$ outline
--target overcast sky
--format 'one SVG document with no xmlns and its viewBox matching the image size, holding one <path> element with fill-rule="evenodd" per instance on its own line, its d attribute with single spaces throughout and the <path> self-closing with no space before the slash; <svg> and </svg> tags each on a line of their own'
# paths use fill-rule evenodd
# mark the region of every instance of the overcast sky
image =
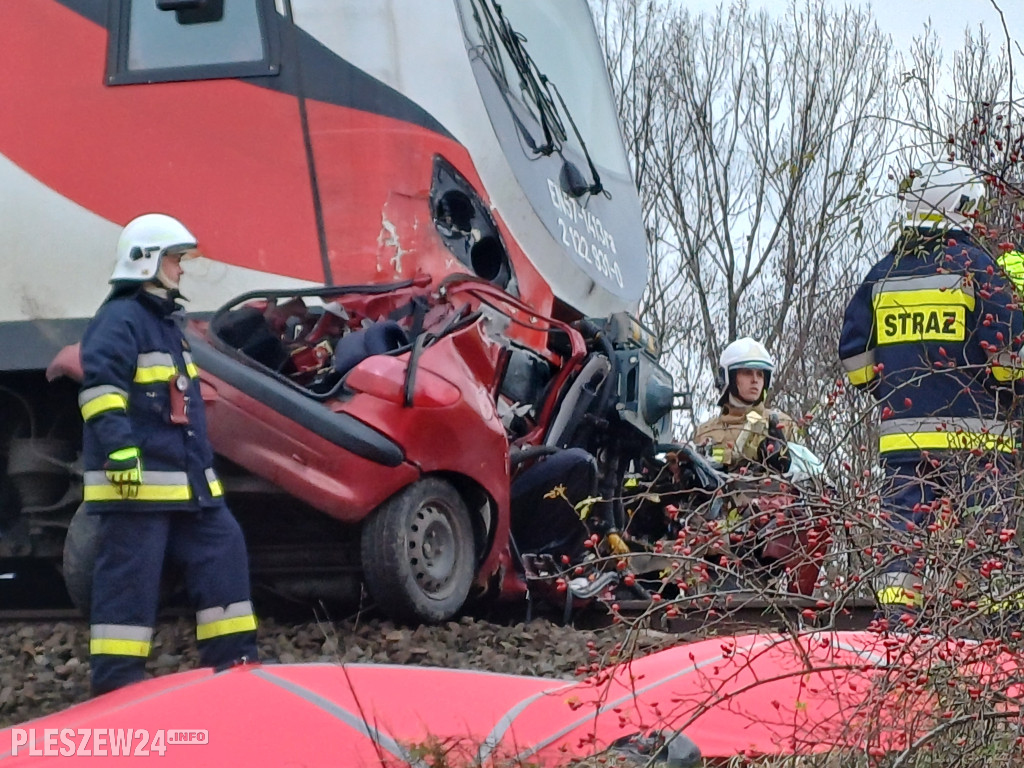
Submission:
<svg viewBox="0 0 1024 768">
<path fill-rule="evenodd" d="M 920 34 L 926 21 L 930 18 L 934 28 L 947 50 L 958 48 L 962 42 L 965 27 L 977 28 L 978 23 L 983 23 L 995 43 L 1001 43 L 1005 38 L 1003 23 L 996 8 L 990 0 L 890 0 L 871 4 L 874 15 L 883 31 L 892 34 L 894 41 L 900 49 L 906 50 L 913 37 Z M 1024 2 L 1020 0 L 998 0 L 997 5 L 1002 11 L 1006 26 L 1011 37 L 1024 43 Z M 833 0 L 827 0 L 831 5 L 840 6 L 844 4 Z M 1016 58 L 1018 62 L 1022 59 L 1018 51 Z"/>
<path fill-rule="evenodd" d="M 891 34 L 898 49 L 907 51 L 913 37 L 921 34 L 927 21 L 931 17 L 932 25 L 948 52 L 960 47 L 965 27 L 969 25 L 975 28 L 982 22 L 995 42 L 1001 42 L 1005 36 L 999 14 L 991 0 L 885 0 L 871 3 L 852 0 L 849 4 L 855 6 L 870 6 L 883 32 Z M 995 0 L 1003 13 L 1010 36 L 1024 45 L 1024 0 Z M 682 0 L 683 6 L 698 12 L 705 9 L 714 9 L 721 0 Z M 786 4 L 785 0 L 749 0 L 752 8 L 782 9 Z M 824 0 L 830 7 L 841 8 L 848 3 L 843 0 Z M 1024 57 L 1016 51 L 1015 67 L 1024 65 Z M 951 63 L 948 53 L 944 63 Z"/>
</svg>

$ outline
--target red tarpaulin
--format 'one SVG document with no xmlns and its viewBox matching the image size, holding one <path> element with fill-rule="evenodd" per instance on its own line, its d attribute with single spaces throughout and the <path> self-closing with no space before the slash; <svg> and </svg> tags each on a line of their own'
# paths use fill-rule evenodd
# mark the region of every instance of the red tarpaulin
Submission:
<svg viewBox="0 0 1024 768">
<path fill-rule="evenodd" d="M 146 681 L 60 712 L 0 732 L 0 758 L 6 766 L 39 765 L 77 754 L 131 750 L 133 757 L 119 756 L 118 762 L 161 757 L 160 765 L 370 766 L 416 764 L 431 749 L 444 750 L 453 764 L 514 757 L 551 766 L 605 749 L 614 741 L 638 732 L 686 733 L 706 757 L 822 752 L 837 748 L 898 750 L 941 718 L 926 672 L 937 664 L 965 680 L 995 681 L 1019 676 L 1019 657 L 1000 652 L 993 643 L 888 637 L 866 632 L 835 632 L 798 635 L 753 634 L 685 644 L 609 668 L 587 680 L 575 682 L 448 669 L 389 665 L 274 664 L 242 666 L 222 672 L 195 670 Z"/>
</svg>

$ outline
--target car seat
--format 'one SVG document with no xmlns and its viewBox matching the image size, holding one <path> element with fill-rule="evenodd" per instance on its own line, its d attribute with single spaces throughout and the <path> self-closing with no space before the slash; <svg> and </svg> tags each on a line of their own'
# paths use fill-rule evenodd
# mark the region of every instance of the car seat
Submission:
<svg viewBox="0 0 1024 768">
<path fill-rule="evenodd" d="M 409 335 L 395 320 L 385 320 L 376 322 L 364 328 L 350 332 L 340 338 L 335 346 L 333 368 L 338 376 L 343 377 L 362 360 L 374 355 L 391 353 L 410 345 Z"/>
<path fill-rule="evenodd" d="M 244 306 L 229 312 L 220 318 L 214 330 L 216 337 L 248 357 L 274 371 L 280 371 L 289 360 L 289 355 L 281 339 L 275 335 L 262 311 L 258 307 Z"/>
</svg>

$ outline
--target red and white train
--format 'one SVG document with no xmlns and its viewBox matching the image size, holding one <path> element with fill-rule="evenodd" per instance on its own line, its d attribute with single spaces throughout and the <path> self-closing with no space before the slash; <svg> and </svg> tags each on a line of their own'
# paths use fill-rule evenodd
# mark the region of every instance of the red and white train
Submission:
<svg viewBox="0 0 1024 768">
<path fill-rule="evenodd" d="M 64 530 L 77 503 L 73 469 L 81 430 L 73 382 L 46 383 L 43 372 L 58 350 L 75 341 L 106 294 L 118 231 L 132 217 L 152 210 L 172 214 L 196 233 L 206 257 L 190 265 L 182 285 L 192 313 L 210 312 L 248 290 L 391 283 L 423 275 L 474 274 L 509 292 L 540 313 L 565 320 L 635 309 L 648 277 L 645 233 L 600 47 L 586 0 L 190 0 L 0 0 L 0 457 L 0 562 L 7 558 L 58 559 Z"/>
</svg>

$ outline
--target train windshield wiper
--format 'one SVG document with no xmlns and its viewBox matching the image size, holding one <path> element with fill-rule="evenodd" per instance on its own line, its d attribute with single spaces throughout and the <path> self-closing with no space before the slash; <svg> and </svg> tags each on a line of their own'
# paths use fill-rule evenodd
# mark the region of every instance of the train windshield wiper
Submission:
<svg viewBox="0 0 1024 768">
<path fill-rule="evenodd" d="M 605 192 L 597 170 L 581 134 L 556 85 L 539 68 L 525 47 L 526 37 L 514 29 L 498 3 L 493 0 L 471 0 L 473 15 L 484 43 L 483 60 L 500 86 L 506 101 L 512 92 L 501 51 L 503 50 L 519 76 L 519 90 L 536 109 L 536 115 L 544 135 L 543 143 L 539 144 L 509 103 L 510 111 L 521 135 L 531 151 L 538 155 L 549 156 L 555 153 L 565 161 L 562 149 L 568 135 L 559 113 L 559 107 L 569 123 L 588 164 L 593 180 L 588 186 L 580 177 L 579 184 L 571 185 L 573 194 L 578 197 L 585 193 L 596 194 Z M 579 172 L 572 166 L 577 177 Z"/>
</svg>

